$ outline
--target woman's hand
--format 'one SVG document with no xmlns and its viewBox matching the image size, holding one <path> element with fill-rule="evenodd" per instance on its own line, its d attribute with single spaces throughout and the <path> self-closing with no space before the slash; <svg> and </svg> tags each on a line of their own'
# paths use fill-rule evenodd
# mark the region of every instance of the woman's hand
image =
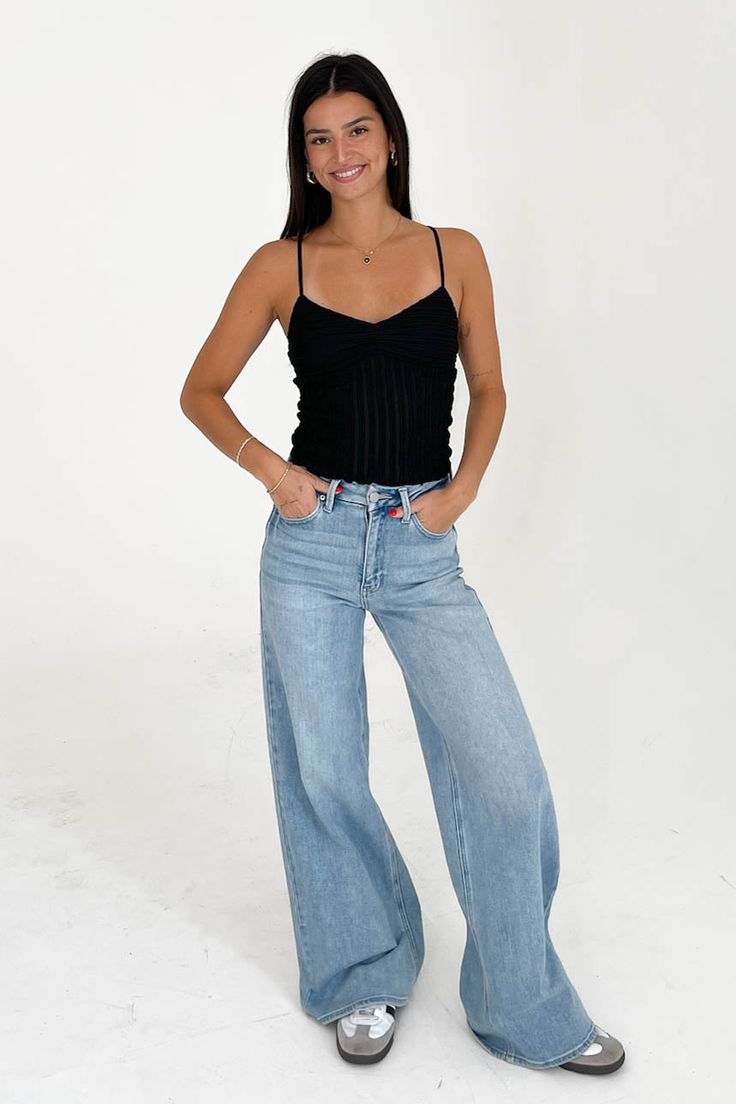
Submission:
<svg viewBox="0 0 736 1104">
<path fill-rule="evenodd" d="M 329 490 L 330 483 L 299 465 L 293 464 L 275 492 L 271 496 L 278 512 L 285 517 L 292 518 L 305 517 L 315 511 L 317 504 L 317 492 Z"/>
<path fill-rule="evenodd" d="M 438 534 L 448 531 L 466 508 L 469 503 L 461 498 L 456 492 L 451 483 L 446 484 L 448 485 L 423 493 L 411 501 L 411 511 L 416 514 L 422 526 L 431 532 Z M 389 511 L 390 516 L 399 518 L 404 516 L 403 506 L 398 506 Z"/>
</svg>

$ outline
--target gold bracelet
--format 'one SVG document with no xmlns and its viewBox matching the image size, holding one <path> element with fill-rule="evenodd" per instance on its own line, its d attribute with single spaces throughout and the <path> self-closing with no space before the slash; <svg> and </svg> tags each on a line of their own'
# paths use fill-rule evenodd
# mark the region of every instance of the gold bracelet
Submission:
<svg viewBox="0 0 736 1104">
<path fill-rule="evenodd" d="M 276 484 L 269 490 L 266 492 L 270 495 L 275 490 L 276 490 L 285 477 L 287 473 L 292 466 L 293 465 L 289 462 L 284 472 Z"/>
<path fill-rule="evenodd" d="M 245 446 L 250 440 L 254 439 L 254 435 L 250 435 L 250 436 L 246 438 L 240 446 L 235 457 L 235 461 L 240 467 L 240 455 L 242 451 Z"/>
</svg>

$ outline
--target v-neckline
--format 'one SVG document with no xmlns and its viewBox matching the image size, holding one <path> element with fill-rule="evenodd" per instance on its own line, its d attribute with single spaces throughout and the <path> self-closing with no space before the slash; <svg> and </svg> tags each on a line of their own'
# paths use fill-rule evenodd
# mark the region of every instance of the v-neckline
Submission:
<svg viewBox="0 0 736 1104">
<path fill-rule="evenodd" d="M 320 310 L 363 326 L 372 327 L 378 327 L 398 318 L 412 309 L 417 307 L 443 291 L 451 305 L 454 315 L 458 319 L 457 310 L 453 300 L 445 285 L 441 284 L 426 295 L 415 301 L 391 315 L 375 321 L 355 317 L 333 309 L 317 302 L 302 292 L 297 297 L 292 308 L 286 335 L 288 340 L 291 334 L 295 310 L 300 300 L 307 302 Z"/>
</svg>

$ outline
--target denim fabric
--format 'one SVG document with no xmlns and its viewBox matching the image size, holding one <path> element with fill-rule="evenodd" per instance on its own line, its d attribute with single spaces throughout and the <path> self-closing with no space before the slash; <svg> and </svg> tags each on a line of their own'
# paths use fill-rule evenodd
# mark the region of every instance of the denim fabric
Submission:
<svg viewBox="0 0 736 1104">
<path fill-rule="evenodd" d="M 496 1057 L 531 1068 L 552 1067 L 585 1051 L 596 1031 L 551 942 L 547 923 L 559 873 L 557 821 L 548 778 L 530 723 L 484 607 L 474 589 L 463 580 L 455 526 L 439 534 L 422 525 L 414 511 L 420 496 L 451 481 L 451 472 L 439 480 L 401 487 L 345 482 L 325 474 L 330 485 L 308 517 L 287 519 L 274 507 L 267 522 L 260 564 L 262 668 L 269 755 L 299 971 L 299 997 L 304 1012 L 326 1024 L 361 1006 L 380 1002 L 406 1005 L 424 959 L 422 914 L 410 873 L 369 786 L 369 738 L 362 635 L 368 609 L 402 670 L 417 728 L 453 886 L 467 923 L 458 990 L 470 1029 L 484 1048 Z M 396 504 L 405 508 L 401 519 L 386 514 Z"/>
</svg>

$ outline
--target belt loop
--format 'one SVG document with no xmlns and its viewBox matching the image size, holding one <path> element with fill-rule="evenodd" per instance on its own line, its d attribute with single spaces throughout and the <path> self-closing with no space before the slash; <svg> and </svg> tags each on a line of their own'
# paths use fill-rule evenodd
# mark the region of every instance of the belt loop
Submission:
<svg viewBox="0 0 736 1104">
<path fill-rule="evenodd" d="M 330 478 L 330 485 L 326 493 L 325 491 L 326 497 L 324 507 L 324 511 L 332 511 L 337 487 L 341 484 L 341 480 L 337 478 Z"/>
<path fill-rule="evenodd" d="M 403 524 L 408 524 L 410 520 L 411 508 L 411 503 L 406 485 L 398 488 L 401 499 L 403 514 L 402 518 L 400 519 Z"/>
</svg>

